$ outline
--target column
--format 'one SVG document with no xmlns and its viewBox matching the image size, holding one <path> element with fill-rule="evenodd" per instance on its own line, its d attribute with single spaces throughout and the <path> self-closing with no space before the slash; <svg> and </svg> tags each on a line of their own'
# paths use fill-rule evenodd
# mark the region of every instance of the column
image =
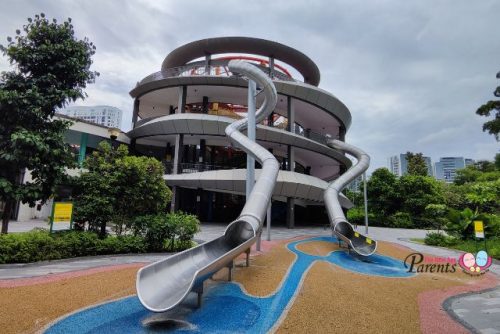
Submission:
<svg viewBox="0 0 500 334">
<path fill-rule="evenodd" d="M 198 171 L 203 171 L 205 166 L 206 145 L 206 140 L 204 139 L 200 139 L 200 145 L 199 143 L 200 148 L 198 152 L 197 157 Z"/>
<path fill-rule="evenodd" d="M 291 229 L 294 228 L 295 222 L 295 215 L 294 211 L 295 203 L 295 199 L 292 197 L 288 197 L 287 202 L 286 221 L 287 227 Z M 293 99 L 289 95 L 287 98 L 287 116 L 288 120 L 287 127 L 287 131 L 294 132 L 295 114 Z M 287 149 L 287 170 L 293 172 L 295 163 L 294 154 L 294 147 L 288 144 Z"/>
<path fill-rule="evenodd" d="M 187 86 L 183 85 L 184 86 L 179 87 L 179 97 L 178 104 L 177 113 L 185 113 L 186 100 L 187 90 Z"/>
<path fill-rule="evenodd" d="M 182 161 L 183 151 L 183 140 L 184 134 L 177 134 L 176 137 L 175 142 L 174 161 L 172 170 L 172 174 L 179 174 L 183 172 L 180 165 Z M 172 186 L 172 190 L 171 211 L 174 212 L 179 209 L 180 193 L 180 189 L 176 186 Z"/>
<path fill-rule="evenodd" d="M 203 96 L 202 105 L 202 113 L 204 114 L 208 114 L 209 104 L 208 96 Z"/>
<path fill-rule="evenodd" d="M 138 117 L 138 114 L 140 105 L 140 101 L 137 97 L 134 101 L 133 113 L 132 122 L 132 126 L 133 130 L 135 128 Z"/>
<path fill-rule="evenodd" d="M 183 145 L 184 134 L 177 134 L 175 140 L 174 163 L 172 171 L 173 174 L 178 174 L 182 173 L 181 162 L 182 164 L 183 159 L 184 143 Z M 187 86 L 183 85 L 182 87 L 179 87 L 179 95 L 177 113 L 184 113 L 185 111 L 186 100 L 187 90 Z M 178 210 L 180 205 L 180 188 L 176 186 L 172 187 L 172 192 L 171 211 L 174 212 Z"/>
<path fill-rule="evenodd" d="M 138 114 L 140 105 L 140 101 L 137 97 L 134 101 L 133 113 L 132 122 L 132 128 L 133 130 L 136 126 L 136 125 L 138 118 Z M 134 138 L 131 139 L 130 148 L 130 152 L 131 154 L 135 154 L 136 152 L 136 139 Z"/>
<path fill-rule="evenodd" d="M 269 57 L 269 75 L 272 80 L 274 77 L 274 57 Z"/>
<path fill-rule="evenodd" d="M 85 159 L 87 145 L 88 139 L 88 133 L 81 133 L 80 144 L 80 146 L 78 158 L 78 163 L 79 167 L 82 167 Z"/>
<path fill-rule="evenodd" d="M 210 69 L 211 59 L 211 55 L 209 54 L 208 53 L 205 57 L 205 75 L 210 75 Z"/>
</svg>

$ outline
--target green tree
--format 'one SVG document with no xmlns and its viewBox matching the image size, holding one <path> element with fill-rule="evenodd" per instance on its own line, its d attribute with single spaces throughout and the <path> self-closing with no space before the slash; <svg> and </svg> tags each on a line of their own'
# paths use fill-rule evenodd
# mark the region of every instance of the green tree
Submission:
<svg viewBox="0 0 500 334">
<path fill-rule="evenodd" d="M 2 233 L 8 233 L 8 223 L 12 210 L 17 200 L 34 206 L 37 200 L 46 201 L 54 192 L 55 187 L 64 176 L 66 167 L 71 167 L 73 160 L 69 151 L 63 140 L 63 135 L 70 123 L 52 119 L 56 108 L 61 108 L 69 102 L 85 97 L 84 89 L 88 83 L 92 83 L 98 74 L 90 70 L 92 56 L 95 52 L 95 46 L 86 38 L 82 40 L 75 39 L 71 18 L 61 24 L 47 19 L 43 13 L 33 19 L 29 18 L 27 24 L 23 26 L 23 30 L 17 30 L 15 38 L 7 37 L 8 46 L 0 46 L 1 51 L 15 67 L 12 71 L 1 72 L 0 80 L 0 200 L 6 203 L 2 218 Z M 22 183 L 21 176 L 26 169 L 31 172 L 32 182 Z"/>
<path fill-rule="evenodd" d="M 75 213 L 75 220 L 81 223 L 88 222 L 90 230 L 98 231 L 101 237 L 105 236 L 107 223 L 113 223 L 117 229 L 118 234 L 122 231 L 123 227 L 130 226 L 136 216 L 156 214 L 165 211 L 171 198 L 171 192 L 163 179 L 164 170 L 162 164 L 154 158 L 129 156 L 127 146 L 121 145 L 114 150 L 108 142 L 104 141 L 99 144 L 98 150 L 85 160 L 84 166 L 87 170 L 80 175 L 76 180 Z"/>
<path fill-rule="evenodd" d="M 428 169 L 424 158 L 422 153 L 417 153 L 407 152 L 406 155 L 408 165 L 407 166 L 408 174 L 413 175 L 427 176 L 428 174 Z"/>
<path fill-rule="evenodd" d="M 462 185 L 466 183 L 475 182 L 482 174 L 480 170 L 479 170 L 474 166 L 468 166 L 465 168 L 456 170 L 456 175 L 454 180 L 454 184 L 458 185 Z"/>
<path fill-rule="evenodd" d="M 431 177 L 415 175 L 404 175 L 398 181 L 398 191 L 400 198 L 402 209 L 401 211 L 409 213 L 417 224 L 418 227 L 425 227 L 420 225 L 428 225 L 426 220 L 424 219 L 425 209 L 429 204 L 444 204 L 444 199 L 440 183 Z"/>
<path fill-rule="evenodd" d="M 398 211 L 400 206 L 398 200 L 397 177 L 386 168 L 379 168 L 374 171 L 367 183 L 368 208 L 375 216 L 379 223 L 385 224 L 385 221 L 381 221 L 386 217 Z"/>
<path fill-rule="evenodd" d="M 490 100 L 477 109 L 476 114 L 482 116 L 489 117 L 494 113 L 494 119 L 488 121 L 483 124 L 483 131 L 491 134 L 495 136 L 496 140 L 499 141 L 500 139 L 500 100 Z M 500 86 L 493 92 L 496 97 L 500 97 Z M 500 72 L 498 72 L 496 76 L 498 80 L 500 78 Z"/>
</svg>

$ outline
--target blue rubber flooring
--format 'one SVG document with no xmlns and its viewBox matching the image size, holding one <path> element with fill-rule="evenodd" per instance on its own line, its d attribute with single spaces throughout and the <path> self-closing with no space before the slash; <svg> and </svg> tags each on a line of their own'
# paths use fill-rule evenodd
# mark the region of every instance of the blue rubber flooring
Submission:
<svg viewBox="0 0 500 334">
<path fill-rule="evenodd" d="M 344 251 L 334 251 L 326 256 L 317 256 L 304 253 L 295 248 L 298 244 L 315 241 L 339 242 L 334 237 L 316 237 L 288 243 L 287 248 L 297 255 L 284 281 L 275 293 L 267 297 L 258 297 L 247 295 L 238 284 L 230 282 L 212 285 L 203 296 L 203 306 L 197 309 L 191 301 L 168 313 L 158 314 L 146 310 L 135 296 L 104 304 L 80 311 L 65 318 L 51 326 L 45 333 L 164 333 L 264 333 L 273 328 L 289 304 L 293 303 L 294 296 L 298 291 L 305 274 L 314 262 L 319 261 L 329 262 L 350 271 L 362 274 L 395 278 L 411 277 L 415 274 L 408 273 L 401 261 L 385 256 L 375 254 L 364 258 L 351 255 Z"/>
</svg>

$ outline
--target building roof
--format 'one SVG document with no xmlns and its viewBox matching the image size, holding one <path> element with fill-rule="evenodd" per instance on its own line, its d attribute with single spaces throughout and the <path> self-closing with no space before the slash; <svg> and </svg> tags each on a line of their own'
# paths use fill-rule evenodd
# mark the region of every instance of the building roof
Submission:
<svg viewBox="0 0 500 334">
<path fill-rule="evenodd" d="M 182 66 L 198 58 L 208 55 L 228 53 L 243 53 L 252 54 L 269 57 L 279 60 L 295 68 L 304 78 L 304 82 L 318 87 L 320 80 L 320 71 L 316 64 L 307 56 L 301 52 L 288 46 L 275 42 L 263 39 L 247 37 L 220 37 L 218 38 L 211 38 L 195 41 L 184 45 L 174 50 L 168 54 L 162 64 L 162 70 Z"/>
</svg>

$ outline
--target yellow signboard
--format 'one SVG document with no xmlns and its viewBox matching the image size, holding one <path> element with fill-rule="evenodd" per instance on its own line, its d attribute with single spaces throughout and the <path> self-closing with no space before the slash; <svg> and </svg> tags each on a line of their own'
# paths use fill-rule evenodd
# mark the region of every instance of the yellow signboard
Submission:
<svg viewBox="0 0 500 334">
<path fill-rule="evenodd" d="M 72 218 L 73 210 L 73 203 L 69 202 L 54 202 L 53 204 L 50 228 L 50 232 L 64 230 L 72 228 L 72 224 L 73 216 Z"/>
<path fill-rule="evenodd" d="M 355 237 L 359 237 L 359 233 L 357 232 L 354 233 Z"/>
<path fill-rule="evenodd" d="M 483 221 L 474 221 L 474 227 L 476 238 L 484 238 L 484 228 Z"/>
<path fill-rule="evenodd" d="M 72 213 L 73 207 L 73 203 L 56 202 L 54 206 L 53 221 L 55 223 L 67 223 L 71 222 Z"/>
</svg>

